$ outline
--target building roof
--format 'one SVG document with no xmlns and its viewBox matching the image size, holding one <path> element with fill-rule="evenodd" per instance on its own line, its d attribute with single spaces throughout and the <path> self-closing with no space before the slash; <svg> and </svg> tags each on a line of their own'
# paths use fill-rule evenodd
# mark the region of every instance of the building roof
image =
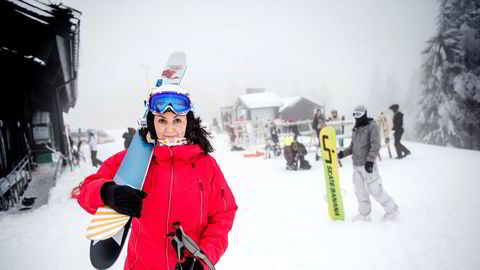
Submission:
<svg viewBox="0 0 480 270">
<path fill-rule="evenodd" d="M 283 102 L 282 101 L 275 93 L 271 92 L 260 92 L 262 93 L 245 94 L 240 96 L 237 100 L 235 104 L 237 105 L 240 102 L 250 109 L 263 108 L 274 107 L 278 107 L 282 106 Z"/>
<path fill-rule="evenodd" d="M 300 101 L 303 99 L 305 99 L 319 106 L 319 107 L 323 107 L 314 101 L 309 98 L 301 96 L 295 96 L 293 97 L 289 97 L 281 99 L 283 104 L 280 109 L 280 113 L 281 112 L 287 108 L 294 106 Z"/>
</svg>

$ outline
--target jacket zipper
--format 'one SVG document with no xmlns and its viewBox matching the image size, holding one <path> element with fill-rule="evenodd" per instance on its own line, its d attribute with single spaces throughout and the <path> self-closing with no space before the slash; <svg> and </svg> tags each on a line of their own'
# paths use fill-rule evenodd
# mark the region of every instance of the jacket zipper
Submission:
<svg viewBox="0 0 480 270">
<path fill-rule="evenodd" d="M 200 224 L 202 224 L 203 218 L 203 187 L 201 179 L 198 179 L 199 184 L 200 188 Z"/>
<path fill-rule="evenodd" d="M 227 212 L 227 205 L 226 201 L 225 196 L 224 186 L 221 186 L 221 192 L 224 205 L 224 212 Z"/>
<path fill-rule="evenodd" d="M 172 151 L 170 147 L 168 147 L 169 153 L 170 153 L 171 169 L 171 177 L 170 182 L 169 197 L 168 209 L 166 223 L 166 231 L 165 235 L 167 235 L 169 232 L 169 220 L 171 208 L 171 200 L 173 184 L 173 172 L 174 174 L 173 167 L 173 155 Z M 166 240 L 165 251 L 166 263 L 166 269 L 168 270 L 169 264 L 168 253 L 169 241 L 167 237 Z"/>
</svg>

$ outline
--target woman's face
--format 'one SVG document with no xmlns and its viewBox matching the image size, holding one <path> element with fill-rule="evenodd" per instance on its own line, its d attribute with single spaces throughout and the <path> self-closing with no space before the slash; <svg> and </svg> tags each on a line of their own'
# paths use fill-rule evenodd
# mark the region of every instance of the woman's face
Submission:
<svg viewBox="0 0 480 270">
<path fill-rule="evenodd" d="M 154 124 L 156 132 L 157 138 L 161 140 L 165 139 L 174 138 L 184 138 L 186 130 L 187 124 L 187 120 L 186 116 L 177 115 L 170 111 L 168 111 L 162 114 L 154 116 Z"/>
</svg>

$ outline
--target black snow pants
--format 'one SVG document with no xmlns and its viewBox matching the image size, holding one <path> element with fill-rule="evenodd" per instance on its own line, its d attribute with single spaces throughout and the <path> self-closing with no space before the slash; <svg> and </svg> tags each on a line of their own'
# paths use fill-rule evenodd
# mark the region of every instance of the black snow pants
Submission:
<svg viewBox="0 0 480 270">
<path fill-rule="evenodd" d="M 398 158 L 402 158 L 407 155 L 411 153 L 410 152 L 404 145 L 402 145 L 400 141 L 404 131 L 403 128 L 399 130 L 395 130 L 394 137 L 394 145 L 396 149 L 397 157 Z"/>
</svg>

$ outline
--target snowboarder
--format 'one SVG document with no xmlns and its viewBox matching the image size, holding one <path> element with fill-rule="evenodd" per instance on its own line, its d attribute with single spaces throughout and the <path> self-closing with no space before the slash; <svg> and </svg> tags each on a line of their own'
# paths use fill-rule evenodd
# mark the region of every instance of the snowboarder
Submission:
<svg viewBox="0 0 480 270">
<path fill-rule="evenodd" d="M 410 154 L 412 153 L 400 142 L 404 131 L 403 126 L 403 115 L 404 114 L 399 111 L 399 105 L 397 104 L 393 104 L 388 108 L 392 110 L 394 114 L 393 119 L 393 126 L 392 130 L 394 130 L 394 144 L 396 151 L 397 155 L 397 159 L 401 159 Z"/>
<path fill-rule="evenodd" d="M 352 140 L 350 146 L 342 151 L 338 152 L 338 158 L 341 159 L 352 154 L 353 164 L 353 181 L 358 204 L 359 214 L 353 217 L 353 221 L 371 221 L 370 213 L 371 209 L 370 194 L 384 208 L 385 214 L 381 220 L 391 220 L 396 218 L 399 213 L 398 207 L 393 198 L 384 191 L 382 183 L 375 160 L 378 155 L 380 147 L 380 139 L 379 130 L 375 122 L 372 118 L 367 118 L 367 111 L 366 107 L 362 105 L 358 105 L 355 109 L 353 113 L 355 120 L 355 124 L 352 133 Z"/>
<path fill-rule="evenodd" d="M 97 139 L 93 130 L 87 130 L 89 138 L 88 139 L 88 143 L 90 148 L 92 165 L 95 167 L 99 167 L 97 166 L 103 164 L 103 162 L 97 158 Z"/>
<path fill-rule="evenodd" d="M 228 246 L 228 233 L 232 227 L 237 207 L 234 197 L 216 161 L 209 153 L 213 152 L 213 148 L 208 138 L 210 135 L 202 125 L 200 117 L 195 117 L 189 96 L 181 87 L 174 85 L 164 85 L 155 89 L 149 98 L 149 110 L 147 116 L 147 128 L 140 133 L 148 140 L 156 142 L 152 159 L 142 191 L 115 184 L 112 180 L 125 155 L 126 150 L 118 153 L 106 160 L 97 173 L 87 177 L 82 185 L 78 202 L 84 209 L 93 214 L 98 207 L 107 205 L 116 211 L 134 217 L 124 269 L 193 269 L 197 270 L 208 269 L 204 262 L 196 259 L 187 251 L 180 256 L 166 235 L 175 231 L 174 223 L 180 222 L 186 234 L 194 240 L 212 263 L 216 264 Z M 185 257 L 184 261 L 176 261 Z"/>
</svg>

